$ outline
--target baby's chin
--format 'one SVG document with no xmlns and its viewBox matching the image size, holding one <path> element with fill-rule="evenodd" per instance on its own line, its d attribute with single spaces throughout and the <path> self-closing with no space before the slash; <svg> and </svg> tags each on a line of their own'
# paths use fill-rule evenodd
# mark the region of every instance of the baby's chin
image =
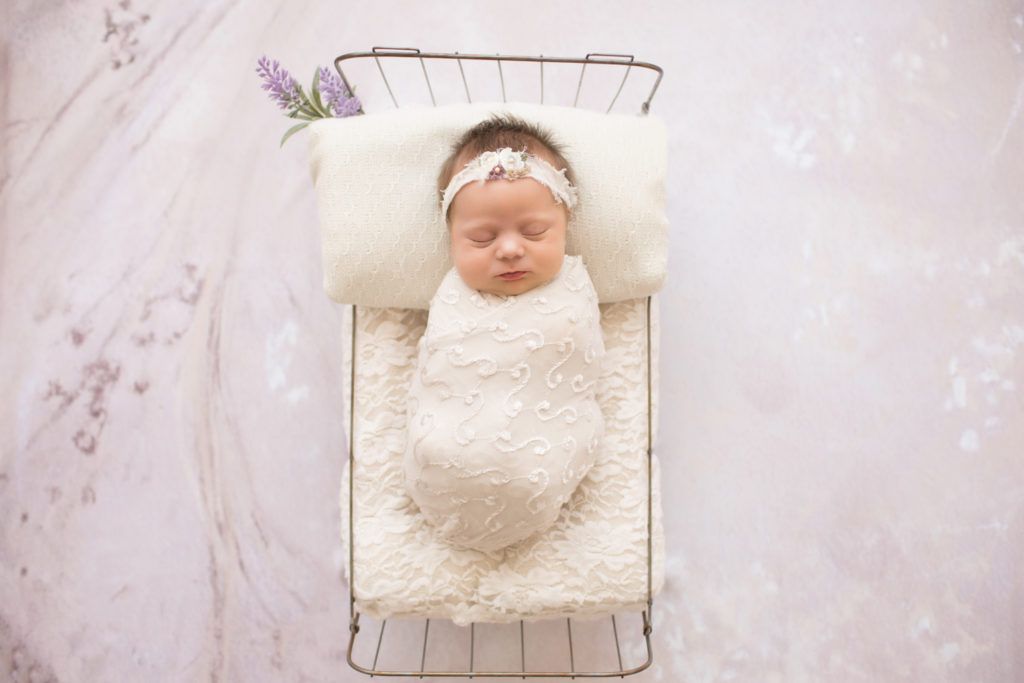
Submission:
<svg viewBox="0 0 1024 683">
<path fill-rule="evenodd" d="M 505 279 L 499 276 L 487 278 L 484 282 L 477 282 L 475 287 L 469 283 L 472 288 L 484 293 L 502 296 L 517 296 L 528 292 L 551 280 L 532 272 L 526 272 L 521 278 Z"/>
</svg>

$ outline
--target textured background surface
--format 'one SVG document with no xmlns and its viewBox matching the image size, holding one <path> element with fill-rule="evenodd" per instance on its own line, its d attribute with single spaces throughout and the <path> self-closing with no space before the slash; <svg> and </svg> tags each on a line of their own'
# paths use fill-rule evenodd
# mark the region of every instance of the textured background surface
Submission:
<svg viewBox="0 0 1024 683">
<path fill-rule="evenodd" d="M 276 148 L 287 122 L 264 97 L 252 69 L 259 54 L 274 55 L 303 79 L 338 53 L 380 45 L 526 54 L 634 53 L 667 69 L 653 109 L 670 123 L 671 276 L 664 298 L 661 431 L 670 577 L 655 610 L 656 666 L 636 680 L 858 681 L 865 680 L 1015 681 L 1024 676 L 1024 231 L 1024 6 L 1019 2 L 812 2 L 652 3 L 649 11 L 634 3 L 429 3 L 219 2 L 139 0 L 37 3 L 3 3 L 0 295 L 0 673 L 19 681 L 338 681 L 358 678 L 343 665 L 348 616 L 340 570 L 336 492 L 344 456 L 338 384 L 340 310 L 322 295 L 313 198 L 301 138 Z"/>
</svg>

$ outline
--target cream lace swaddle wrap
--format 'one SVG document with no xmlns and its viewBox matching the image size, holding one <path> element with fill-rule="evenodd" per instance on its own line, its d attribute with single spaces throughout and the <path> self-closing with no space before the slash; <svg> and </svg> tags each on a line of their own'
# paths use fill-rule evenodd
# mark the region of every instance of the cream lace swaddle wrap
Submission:
<svg viewBox="0 0 1024 683">
<path fill-rule="evenodd" d="M 453 269 L 446 275 L 431 303 L 427 328 L 419 343 L 418 366 L 410 386 L 408 436 L 404 465 L 407 491 L 440 535 L 455 545 L 487 551 L 499 549 L 549 527 L 594 461 L 604 424 L 594 394 L 604 352 L 596 293 L 580 257 L 567 256 L 555 279 L 519 296 L 504 297 L 481 293 L 468 287 Z"/>
</svg>

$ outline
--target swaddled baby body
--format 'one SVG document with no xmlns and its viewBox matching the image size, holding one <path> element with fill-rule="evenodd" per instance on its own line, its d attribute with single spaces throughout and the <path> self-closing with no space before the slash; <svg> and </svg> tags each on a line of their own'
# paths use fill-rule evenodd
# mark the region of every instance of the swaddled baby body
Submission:
<svg viewBox="0 0 1024 683">
<path fill-rule="evenodd" d="M 568 256 L 557 278 L 520 296 L 502 297 L 471 290 L 454 270 L 449 273 L 432 301 L 428 326 L 420 343 L 418 367 L 410 390 L 406 474 L 414 500 L 443 537 L 460 546 L 493 551 L 548 527 L 594 461 L 603 421 L 595 397 L 595 385 L 603 352 L 596 295 L 579 258 Z"/>
<path fill-rule="evenodd" d="M 498 116 L 471 129 L 457 145 L 438 179 L 443 191 L 442 210 L 448 220 L 454 266 L 432 300 L 408 401 L 408 439 L 404 461 L 407 491 L 440 536 L 455 545 L 487 551 L 498 550 L 549 527 L 593 463 L 604 423 L 594 394 L 604 352 L 596 293 L 580 258 L 564 255 L 568 216 L 577 199 L 567 162 L 546 133 L 518 119 Z"/>
</svg>

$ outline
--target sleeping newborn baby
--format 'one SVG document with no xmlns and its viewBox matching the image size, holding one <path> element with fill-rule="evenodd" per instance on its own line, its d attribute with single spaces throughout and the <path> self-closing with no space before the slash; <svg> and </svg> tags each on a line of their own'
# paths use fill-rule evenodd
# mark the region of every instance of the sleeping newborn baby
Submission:
<svg viewBox="0 0 1024 683">
<path fill-rule="evenodd" d="M 579 257 L 565 255 L 567 221 L 577 199 L 569 165 L 548 135 L 533 125 L 512 117 L 496 117 L 478 124 L 461 138 L 438 177 L 443 193 L 441 210 L 448 223 L 454 268 L 446 275 L 433 298 L 408 401 L 408 436 L 404 464 L 407 492 L 440 535 L 455 546 L 495 551 L 549 527 L 594 462 L 604 423 L 594 394 L 604 352 L 596 291 Z"/>
</svg>

